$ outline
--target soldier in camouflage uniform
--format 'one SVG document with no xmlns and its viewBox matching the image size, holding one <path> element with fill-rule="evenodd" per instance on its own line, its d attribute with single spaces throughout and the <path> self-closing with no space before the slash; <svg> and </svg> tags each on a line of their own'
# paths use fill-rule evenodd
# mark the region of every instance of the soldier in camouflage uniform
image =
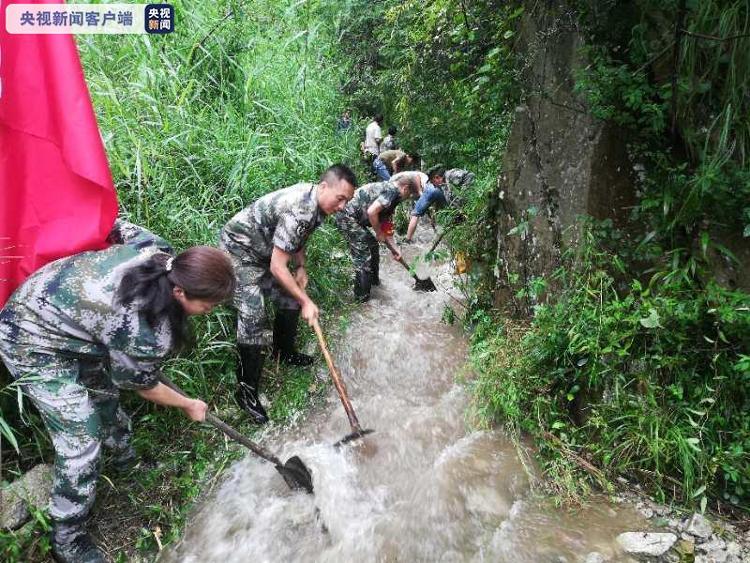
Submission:
<svg viewBox="0 0 750 563">
<path fill-rule="evenodd" d="M 154 403 L 182 408 L 192 420 L 203 420 L 207 407 L 203 401 L 186 398 L 159 382 L 159 365 L 165 357 L 184 343 L 186 315 L 209 313 L 212 307 L 233 295 L 235 283 L 231 260 L 218 249 L 197 246 L 175 257 L 160 252 L 141 252 L 129 246 L 117 245 L 101 251 L 87 252 L 52 262 L 34 273 L 16 290 L 0 312 L 0 358 L 39 411 L 55 447 L 55 474 L 50 503 L 53 555 L 58 561 L 97 562 L 106 560 L 86 532 L 86 522 L 94 502 L 102 445 L 113 451 L 116 461 L 130 462 L 135 454 L 130 444 L 131 424 L 118 402 L 119 390 L 132 390 Z"/>
<path fill-rule="evenodd" d="M 155 249 L 168 254 L 174 254 L 174 249 L 166 240 L 142 227 L 117 217 L 110 233 L 107 238 L 107 242 L 111 244 L 125 244 L 139 250 Z"/>
<path fill-rule="evenodd" d="M 299 315 L 311 323 L 318 317 L 318 309 L 305 291 L 308 281 L 305 265 L 304 247 L 310 235 L 322 222 L 325 216 L 340 210 L 352 196 L 356 185 L 355 175 L 344 165 L 333 165 L 324 172 L 318 184 L 302 183 L 267 194 L 235 215 L 221 230 L 220 246 L 230 254 L 234 263 L 238 284 L 233 303 L 237 313 L 237 342 L 239 361 L 237 365 L 237 401 L 256 423 L 264 424 L 268 419 L 265 409 L 258 397 L 260 381 L 264 359 L 264 346 L 269 344 L 265 299 L 270 298 L 276 307 L 273 331 L 273 350 L 280 360 L 293 365 L 310 365 L 312 357 L 294 351 Z M 293 275 L 289 269 L 292 262 L 296 268 Z"/>
<path fill-rule="evenodd" d="M 435 165 L 427 171 L 428 181 L 414 207 L 404 242 L 411 243 L 412 239 L 420 218 L 425 215 L 431 206 L 443 207 L 448 206 L 459 208 L 462 204 L 460 193 L 474 182 L 475 174 L 462 169 L 454 169 L 446 170 L 443 165 Z"/>
<path fill-rule="evenodd" d="M 348 242 L 355 270 L 354 289 L 355 297 L 361 302 L 369 301 L 371 285 L 379 285 L 379 250 L 378 241 L 388 241 L 390 247 L 396 249 L 391 230 L 385 226 L 391 223 L 394 212 L 399 203 L 406 198 L 413 197 L 418 193 L 417 182 L 412 175 L 402 175 L 396 181 L 380 182 L 367 184 L 356 190 L 355 195 L 342 211 L 336 215 L 336 224 Z M 401 259 L 400 253 L 397 249 L 393 259 Z M 374 237 L 368 226 L 375 232 Z"/>
</svg>

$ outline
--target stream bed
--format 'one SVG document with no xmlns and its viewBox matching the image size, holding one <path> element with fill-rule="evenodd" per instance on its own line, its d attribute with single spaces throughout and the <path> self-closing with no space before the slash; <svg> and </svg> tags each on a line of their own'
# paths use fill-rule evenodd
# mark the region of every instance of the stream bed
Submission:
<svg viewBox="0 0 750 563">
<path fill-rule="evenodd" d="M 168 562 L 370 562 L 463 561 L 564 563 L 583 562 L 595 551 L 608 561 L 633 561 L 619 549 L 616 538 L 620 533 L 640 529 L 645 521 L 630 507 L 595 500 L 584 508 L 571 510 L 556 508 L 530 491 L 529 476 L 514 447 L 501 430 L 486 431 L 474 430 L 467 420 L 468 391 L 456 378 L 465 374 L 467 343 L 461 328 L 440 322 L 446 304 L 454 301 L 446 291 L 419 293 L 412 291 L 413 278 L 386 254 L 381 256 L 381 287 L 374 288 L 372 300 L 358 309 L 344 334 L 334 344 L 332 354 L 345 380 L 354 408 L 363 426 L 376 432 L 353 444 L 336 450 L 331 445 L 350 431 L 343 409 L 332 385 L 327 400 L 289 427 L 266 430 L 261 441 L 284 459 L 298 454 L 313 472 L 315 495 L 290 491 L 273 467 L 250 455 L 233 465 L 222 483 L 196 511 L 182 540 L 159 559 Z M 419 276 L 430 275 L 444 289 L 452 283 L 449 264 L 419 265 Z M 407 261 L 426 250 L 432 233 L 423 228 L 424 242 L 404 248 Z M 320 377 L 327 377 L 324 364 L 319 362 Z"/>
</svg>

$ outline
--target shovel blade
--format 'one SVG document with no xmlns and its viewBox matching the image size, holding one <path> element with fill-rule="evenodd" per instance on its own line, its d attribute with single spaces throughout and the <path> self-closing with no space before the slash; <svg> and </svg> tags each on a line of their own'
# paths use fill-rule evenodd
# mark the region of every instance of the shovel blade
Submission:
<svg viewBox="0 0 750 563">
<path fill-rule="evenodd" d="M 433 292 L 437 290 L 437 289 L 430 277 L 425 279 L 416 279 L 414 286 L 414 290 L 418 291 L 429 292 Z"/>
<path fill-rule="evenodd" d="M 305 490 L 308 494 L 313 494 L 313 486 L 311 473 L 298 456 L 293 456 L 282 465 L 276 465 L 276 469 L 282 476 L 289 487 L 293 490 Z"/>
<path fill-rule="evenodd" d="M 373 429 L 364 429 L 355 431 L 347 435 L 343 438 L 334 444 L 334 448 L 338 448 L 343 445 L 353 441 L 361 438 L 368 434 L 375 432 Z"/>
</svg>

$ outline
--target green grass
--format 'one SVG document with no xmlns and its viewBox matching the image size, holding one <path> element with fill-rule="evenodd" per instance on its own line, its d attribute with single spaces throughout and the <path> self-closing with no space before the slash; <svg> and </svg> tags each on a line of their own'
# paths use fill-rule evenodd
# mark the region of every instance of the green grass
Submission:
<svg viewBox="0 0 750 563">
<path fill-rule="evenodd" d="M 313 1 L 190 2 L 176 1 L 177 32 L 170 36 L 79 36 L 78 41 L 84 68 L 115 181 L 123 215 L 167 239 L 179 250 L 195 244 L 216 244 L 220 228 L 229 218 L 260 195 L 302 181 L 316 181 L 324 168 L 334 162 L 356 160 L 357 149 L 354 134 L 336 135 L 334 123 L 346 105 L 339 90 L 345 74 L 331 56 L 337 46 L 332 23 L 333 3 Z M 124 392 L 123 404 L 134 415 L 135 445 L 140 455 L 161 465 L 129 477 L 116 476 L 105 467 L 95 519 L 108 548 L 147 557 L 179 536 L 192 502 L 204 488 L 215 483 L 223 469 L 246 452 L 208 428 L 188 422 L 180 411 L 158 408 Z M 203 398 L 230 423 L 251 436 L 254 430 L 234 404 L 234 321 L 230 310 L 224 309 L 194 321 L 196 345 L 189 353 L 166 363 L 165 372 L 190 395 Z M 323 323 L 330 325 L 349 309 L 350 261 L 344 245 L 330 220 L 315 233 L 307 250 L 312 295 L 321 307 Z M 310 370 L 270 367 L 264 380 L 265 392 L 271 396 L 271 419 L 282 424 L 289 415 L 305 409 L 322 390 Z M 0 401 L 0 418 L 8 420 L 18 437 L 20 453 L 4 450 L 5 477 L 53 455 L 47 438 L 33 413 L 28 413 L 34 429 L 23 426 L 17 417 L 14 395 L 5 390 Z M 38 523 L 22 533 L 0 533 L 0 559 L 11 561 L 38 560 L 46 551 L 43 512 Z M 301 345 L 311 342 L 311 332 L 305 326 L 300 334 Z M 114 513 L 129 517 L 114 527 Z"/>
<path fill-rule="evenodd" d="M 583 236 L 576 255 L 569 253 L 556 276 L 564 289 L 558 299 L 536 306 L 533 318 L 524 330 L 509 333 L 508 324 L 485 313 L 475 313 L 476 330 L 472 336 L 471 359 L 479 374 L 475 384 L 476 406 L 480 420 L 505 423 L 514 435 L 526 432 L 540 441 L 542 465 L 556 488 L 572 499 L 590 487 L 586 479 L 570 479 L 582 470 L 581 458 L 600 469 L 592 475 L 602 485 L 619 474 L 644 481 L 657 497 L 703 507 L 716 501 L 745 510 L 750 506 L 750 431 L 747 348 L 750 344 L 749 300 L 747 294 L 709 282 L 705 287 L 697 286 L 690 276 L 669 276 L 657 271 L 646 284 L 632 279 L 628 289 L 621 287 L 625 270 L 617 271 L 617 258 L 606 245 L 589 226 L 582 229 Z"/>
</svg>

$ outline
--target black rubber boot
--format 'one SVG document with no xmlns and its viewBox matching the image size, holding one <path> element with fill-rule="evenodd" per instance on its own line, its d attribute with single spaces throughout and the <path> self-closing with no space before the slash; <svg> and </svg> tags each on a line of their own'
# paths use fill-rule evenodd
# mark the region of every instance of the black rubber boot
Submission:
<svg viewBox="0 0 750 563">
<path fill-rule="evenodd" d="M 379 286 L 380 284 L 379 272 L 380 258 L 379 249 L 375 248 L 377 249 L 371 250 L 371 265 L 370 284 L 373 286 Z"/>
<path fill-rule="evenodd" d="M 265 424 L 269 420 L 265 409 L 260 401 L 259 394 L 259 385 L 264 362 L 263 346 L 238 345 L 239 360 L 237 366 L 237 380 L 236 399 L 238 403 L 250 416 L 253 421 L 259 424 Z"/>
<path fill-rule="evenodd" d="M 108 563 L 104 552 L 95 544 L 85 529 L 85 524 L 66 524 L 54 524 L 51 534 L 51 549 L 53 559 L 60 563 Z"/>
<path fill-rule="evenodd" d="M 370 280 L 370 273 L 363 270 L 355 272 L 354 289 L 354 293 L 356 300 L 362 303 L 367 302 L 370 298 L 371 281 Z"/>
<path fill-rule="evenodd" d="M 279 309 L 276 313 L 274 324 L 273 338 L 274 346 L 274 357 L 278 357 L 285 364 L 297 366 L 310 366 L 313 362 L 313 358 L 309 355 L 298 352 L 295 347 L 300 311 L 295 309 Z"/>
</svg>

